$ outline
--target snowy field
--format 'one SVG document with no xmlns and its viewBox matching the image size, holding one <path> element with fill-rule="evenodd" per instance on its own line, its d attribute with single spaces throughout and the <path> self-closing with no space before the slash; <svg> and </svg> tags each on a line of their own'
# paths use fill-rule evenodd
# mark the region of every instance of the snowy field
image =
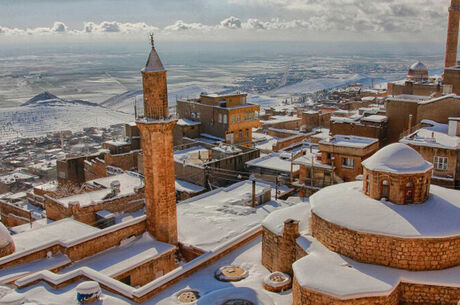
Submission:
<svg viewBox="0 0 460 305">
<path fill-rule="evenodd" d="M 224 94 L 239 91 L 249 93 L 249 101 L 265 106 L 277 104 L 291 96 L 302 95 L 329 88 L 345 86 L 355 81 L 369 86 L 372 78 L 377 85 L 388 80 L 398 80 L 404 78 L 410 65 L 417 60 L 422 60 L 435 75 L 443 65 L 442 46 L 427 46 L 422 48 L 418 45 L 393 46 L 389 43 L 382 46 L 356 44 L 286 43 L 269 42 L 261 43 L 183 43 L 163 42 L 156 46 L 168 73 L 169 105 L 174 106 L 177 99 L 196 97 L 202 92 Z M 105 126 L 116 123 L 121 123 L 132 118 L 122 113 L 133 114 L 135 101 L 142 103 L 142 84 L 140 70 L 145 64 L 149 45 L 142 43 L 119 44 L 113 45 L 98 43 L 90 45 L 35 45 L 5 46 L 0 51 L 0 138 L 5 139 L 40 135 L 46 132 L 66 129 L 78 130 L 88 126 Z M 16 108 L 33 97 L 46 91 L 66 100 L 81 100 L 102 105 L 108 109 L 74 105 L 66 107 Z"/>
</svg>

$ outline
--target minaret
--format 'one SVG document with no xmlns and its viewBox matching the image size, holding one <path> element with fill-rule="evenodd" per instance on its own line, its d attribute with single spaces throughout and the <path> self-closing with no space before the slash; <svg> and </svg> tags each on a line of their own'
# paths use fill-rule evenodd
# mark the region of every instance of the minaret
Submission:
<svg viewBox="0 0 460 305">
<path fill-rule="evenodd" d="M 156 51 L 152 33 L 151 38 L 152 49 L 145 67 L 142 71 L 144 99 L 144 117 L 137 119 L 136 123 L 140 131 L 142 139 L 143 159 L 145 183 L 145 192 L 147 224 L 147 229 L 157 240 L 172 244 L 178 244 L 174 164 L 173 155 L 173 129 L 177 121 L 168 115 L 168 101 L 166 72 Z"/>
<path fill-rule="evenodd" d="M 456 66 L 457 57 L 458 35 L 459 29 L 460 7 L 460 0 L 451 0 L 451 5 L 449 9 L 449 17 L 447 38 L 446 49 L 445 64 L 445 68 Z"/>
</svg>

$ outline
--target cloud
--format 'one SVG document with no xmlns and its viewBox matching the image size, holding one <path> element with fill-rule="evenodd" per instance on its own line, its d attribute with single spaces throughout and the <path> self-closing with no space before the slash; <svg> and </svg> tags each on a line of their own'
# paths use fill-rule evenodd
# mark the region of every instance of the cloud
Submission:
<svg viewBox="0 0 460 305">
<path fill-rule="evenodd" d="M 113 21 L 104 21 L 100 23 L 89 22 L 85 22 L 83 28 L 82 32 L 87 33 L 135 33 L 152 32 L 157 31 L 160 29 L 152 25 L 148 25 L 145 23 L 124 23 Z"/>
<path fill-rule="evenodd" d="M 164 27 L 165 32 L 166 31 L 170 31 L 174 32 L 187 31 L 191 30 L 194 31 L 208 31 L 212 29 L 212 26 L 210 26 L 204 25 L 200 23 L 186 23 L 181 20 L 177 20 L 174 24 Z"/>
<path fill-rule="evenodd" d="M 220 22 L 220 26 L 224 28 L 231 29 L 240 29 L 241 27 L 241 21 L 239 18 L 232 16 L 225 19 Z"/>
</svg>

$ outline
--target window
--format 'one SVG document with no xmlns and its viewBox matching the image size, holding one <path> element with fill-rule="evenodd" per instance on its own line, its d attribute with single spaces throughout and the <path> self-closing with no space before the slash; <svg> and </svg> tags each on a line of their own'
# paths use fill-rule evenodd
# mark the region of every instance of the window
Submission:
<svg viewBox="0 0 460 305">
<path fill-rule="evenodd" d="M 389 199 L 389 192 L 390 184 L 388 180 L 383 180 L 381 184 L 381 198 Z"/>
<path fill-rule="evenodd" d="M 246 132 L 246 137 L 249 138 L 249 130 L 247 127 Z"/>
<path fill-rule="evenodd" d="M 234 115 L 232 115 L 232 123 L 235 123 L 236 122 L 236 118 L 235 120 L 236 116 Z"/>
<path fill-rule="evenodd" d="M 195 112 L 191 112 L 191 116 L 192 118 L 196 118 L 196 113 Z"/>
<path fill-rule="evenodd" d="M 342 167 L 349 168 L 354 168 L 354 159 L 350 158 L 342 158 Z"/>
<path fill-rule="evenodd" d="M 200 119 L 200 113 L 198 113 L 200 112 L 196 113 L 197 118 Z"/>
<path fill-rule="evenodd" d="M 238 122 L 241 122 L 241 115 L 239 114 L 238 113 L 237 118 Z"/>
<path fill-rule="evenodd" d="M 222 123 L 222 114 L 219 113 L 218 116 L 218 123 Z"/>
<path fill-rule="evenodd" d="M 239 133 L 239 138 L 240 138 L 244 137 L 242 135 L 242 131 L 240 128 Z"/>
<path fill-rule="evenodd" d="M 366 194 L 369 194 L 370 192 L 370 178 L 368 174 L 366 177 Z"/>
<path fill-rule="evenodd" d="M 405 197 L 405 202 L 406 204 L 411 203 L 413 203 L 414 188 L 414 184 L 411 182 L 410 182 L 406 184 Z"/>
<path fill-rule="evenodd" d="M 435 156 L 434 159 L 434 168 L 437 170 L 447 170 L 448 168 L 448 159 L 447 157 L 443 157 Z"/>
<path fill-rule="evenodd" d="M 227 114 L 224 114 L 223 119 L 223 123 L 226 124 L 227 124 Z"/>
</svg>

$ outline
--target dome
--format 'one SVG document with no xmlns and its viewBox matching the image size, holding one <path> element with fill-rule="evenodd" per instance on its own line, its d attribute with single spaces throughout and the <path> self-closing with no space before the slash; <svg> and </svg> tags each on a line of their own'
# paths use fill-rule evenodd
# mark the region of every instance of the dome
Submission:
<svg viewBox="0 0 460 305">
<path fill-rule="evenodd" d="M 4 223 L 0 223 L 0 248 L 6 247 L 9 244 L 13 243 L 13 240 L 8 230 L 3 224 Z"/>
<path fill-rule="evenodd" d="M 401 174 L 424 172 L 432 168 L 432 164 L 423 159 L 423 157 L 416 151 L 407 145 L 399 143 L 393 143 L 381 149 L 369 158 L 362 162 L 362 165 L 369 170 L 387 172 Z"/>
<path fill-rule="evenodd" d="M 427 69 L 426 65 L 419 61 L 410 66 L 410 71 L 419 72 L 428 72 L 428 67 Z"/>
</svg>

